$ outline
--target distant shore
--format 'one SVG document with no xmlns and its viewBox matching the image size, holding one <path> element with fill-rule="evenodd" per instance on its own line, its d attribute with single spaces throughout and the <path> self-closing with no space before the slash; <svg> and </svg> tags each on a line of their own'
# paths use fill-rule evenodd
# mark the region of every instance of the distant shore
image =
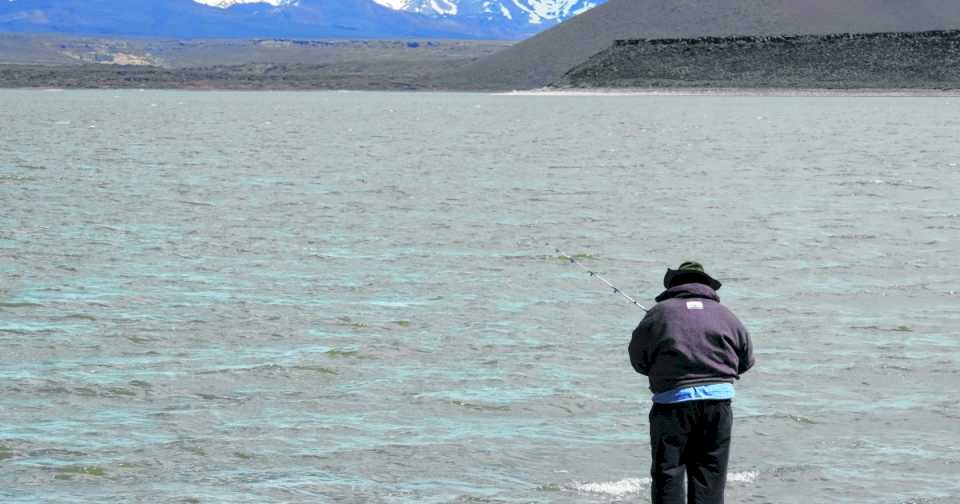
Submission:
<svg viewBox="0 0 960 504">
<path fill-rule="evenodd" d="M 618 88 L 598 88 L 569 89 L 557 88 L 544 88 L 529 90 L 517 90 L 494 93 L 506 96 L 598 96 L 722 96 L 817 97 L 960 97 L 960 89 L 900 88 L 896 89 L 878 88 L 855 88 L 847 89 L 825 88 L 791 88 L 737 87 L 733 88 L 719 87 L 654 87 Z"/>
<path fill-rule="evenodd" d="M 131 89 L 289 91 L 329 90 L 408 91 L 457 90 L 436 78 L 437 68 L 413 67 L 406 62 L 388 63 L 360 65 L 360 70 L 333 65 L 276 64 L 253 64 L 182 68 L 163 68 L 154 66 L 110 65 L 0 65 L 0 88 L 83 89 Z M 439 64 L 431 61 L 427 66 Z"/>
<path fill-rule="evenodd" d="M 154 91 L 235 92 L 397 92 L 408 93 L 434 93 L 455 92 L 489 94 L 499 96 L 588 97 L 664 96 L 739 97 L 960 97 L 960 89 L 946 89 L 908 88 L 892 89 L 870 88 L 842 89 L 822 88 L 712 88 L 682 87 L 632 88 L 589 88 L 567 89 L 545 88 L 526 90 L 508 90 L 458 89 L 376 86 L 360 88 L 310 87 L 251 87 L 206 85 L 202 86 L 158 87 L 103 86 L 93 87 L 71 86 L 24 86 L 0 86 L 0 90 L 21 90 L 51 92 L 74 91 Z"/>
<path fill-rule="evenodd" d="M 478 79 L 466 68 L 512 45 L 505 42 L 477 41 L 387 41 L 383 40 L 299 41 L 272 39 L 175 41 L 53 37 L 0 34 L 0 88 L 71 89 L 132 89 L 294 91 L 331 90 L 367 91 L 464 92 L 561 96 L 662 95 L 737 96 L 960 96 L 960 30 L 906 33 L 713 37 L 621 40 L 568 71 L 563 77 L 543 88 L 513 90 L 510 79 Z"/>
<path fill-rule="evenodd" d="M 476 86 L 468 79 L 448 79 L 448 73 L 512 45 L 510 41 L 402 40 L 295 40 L 273 39 L 229 40 L 165 40 L 54 36 L 0 33 L 0 88 L 127 89 L 262 90 L 402 90 L 462 89 Z"/>
</svg>

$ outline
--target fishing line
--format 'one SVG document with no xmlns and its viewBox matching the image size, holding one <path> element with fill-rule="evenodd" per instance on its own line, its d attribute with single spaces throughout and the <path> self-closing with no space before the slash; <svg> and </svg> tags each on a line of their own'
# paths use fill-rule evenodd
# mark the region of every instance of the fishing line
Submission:
<svg viewBox="0 0 960 504">
<path fill-rule="evenodd" d="M 592 271 L 573 257 L 564 253 L 558 249 L 555 250 L 557 254 L 583 269 L 592 277 L 601 281 L 614 290 L 613 293 L 621 295 L 631 303 L 646 312 L 649 310 L 606 279 L 594 271 Z"/>
</svg>

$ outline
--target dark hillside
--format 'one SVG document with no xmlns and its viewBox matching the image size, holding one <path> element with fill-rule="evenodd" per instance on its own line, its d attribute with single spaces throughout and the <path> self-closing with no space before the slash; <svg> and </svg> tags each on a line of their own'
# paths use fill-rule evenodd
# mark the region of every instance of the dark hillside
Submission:
<svg viewBox="0 0 960 504">
<path fill-rule="evenodd" d="M 556 83 L 555 87 L 606 88 L 638 87 L 831 88 L 835 89 L 866 88 L 960 89 L 960 31 L 934 32 L 782 36 L 708 37 L 684 39 L 622 40 L 573 69 Z"/>
<path fill-rule="evenodd" d="M 960 0 L 610 0 L 609 2 L 523 42 L 459 70 L 451 78 L 452 82 L 469 83 L 478 88 L 522 89 L 539 87 L 557 80 L 569 69 L 609 46 L 617 39 L 749 35 L 770 35 L 925 31 L 960 28 Z"/>
</svg>

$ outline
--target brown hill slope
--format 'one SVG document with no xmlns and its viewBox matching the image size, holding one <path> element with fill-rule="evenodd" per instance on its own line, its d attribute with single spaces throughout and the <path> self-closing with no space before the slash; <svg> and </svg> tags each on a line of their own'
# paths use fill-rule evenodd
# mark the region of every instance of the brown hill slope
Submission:
<svg viewBox="0 0 960 504">
<path fill-rule="evenodd" d="M 610 0 L 609 2 L 525 41 L 457 71 L 449 76 L 450 84 L 465 87 L 507 89 L 520 89 L 540 87 L 558 79 L 569 69 L 609 46 L 617 39 L 706 36 L 902 32 L 960 28 L 960 1 L 956 0 Z"/>
</svg>

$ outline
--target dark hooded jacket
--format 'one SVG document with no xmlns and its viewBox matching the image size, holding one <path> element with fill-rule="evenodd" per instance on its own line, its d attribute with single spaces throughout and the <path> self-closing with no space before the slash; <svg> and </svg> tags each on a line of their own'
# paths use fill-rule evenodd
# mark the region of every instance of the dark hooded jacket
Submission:
<svg viewBox="0 0 960 504">
<path fill-rule="evenodd" d="M 698 283 L 688 283 L 671 287 L 656 298 L 658 304 L 651 309 L 633 332 L 629 350 L 630 359 L 635 371 L 649 377 L 650 389 L 654 394 L 679 388 L 716 383 L 733 382 L 754 365 L 751 339 L 747 330 L 731 311 L 720 304 L 718 295 L 711 287 Z"/>
</svg>

